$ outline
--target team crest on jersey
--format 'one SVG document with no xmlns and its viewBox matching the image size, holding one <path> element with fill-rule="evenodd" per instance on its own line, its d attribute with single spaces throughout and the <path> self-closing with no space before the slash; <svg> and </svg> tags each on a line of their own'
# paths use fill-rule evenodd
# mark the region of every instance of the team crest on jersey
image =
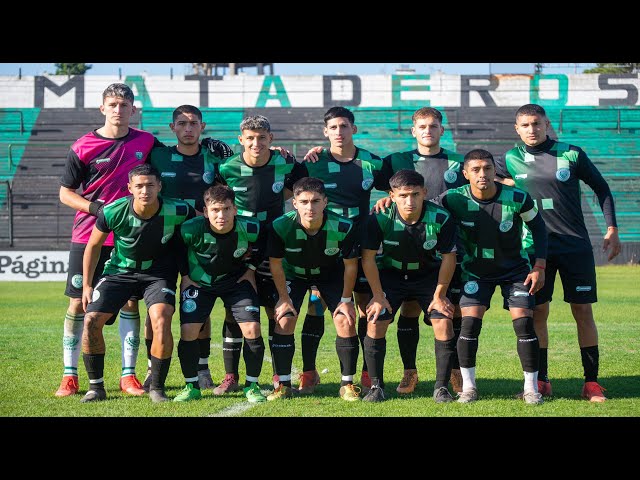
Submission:
<svg viewBox="0 0 640 480">
<path fill-rule="evenodd" d="M 284 187 L 284 182 L 278 181 L 279 182 L 274 182 L 272 186 L 272 190 L 274 193 L 278 193 L 282 191 Z"/>
<path fill-rule="evenodd" d="M 570 177 L 570 170 L 567 168 L 560 168 L 562 169 L 558 169 L 556 173 L 556 177 L 559 181 L 563 182 L 567 181 Z"/>
<path fill-rule="evenodd" d="M 247 249 L 245 248 L 240 248 L 236 250 L 235 250 L 233 254 L 234 258 L 239 258 L 246 253 Z"/>
<path fill-rule="evenodd" d="M 444 180 L 448 183 L 454 183 L 457 179 L 457 172 L 450 170 L 448 170 L 444 172 Z"/>
<path fill-rule="evenodd" d="M 465 283 L 464 288 L 464 292 L 467 294 L 474 294 L 478 292 L 479 288 L 478 283 L 475 281 L 470 281 Z"/>
<path fill-rule="evenodd" d="M 499 230 L 504 233 L 508 232 L 512 227 L 513 226 L 513 222 L 508 220 L 501 222 L 499 226 Z"/>
<path fill-rule="evenodd" d="M 205 171 L 202 176 L 204 182 L 208 184 L 212 184 L 214 180 L 214 173 L 211 171 Z"/>
<path fill-rule="evenodd" d="M 192 299 L 188 299 L 182 303 L 181 307 L 182 311 L 186 313 L 190 313 L 196 310 L 197 306 L 195 301 Z"/>
<path fill-rule="evenodd" d="M 173 232 L 171 233 L 166 235 L 162 237 L 161 242 L 162 244 L 166 244 L 172 237 L 173 236 Z"/>
<path fill-rule="evenodd" d="M 136 150 L 135 155 L 138 160 L 141 160 L 142 159 L 144 155 L 143 156 L 143 152 L 139 151 L 137 151 Z"/>
<path fill-rule="evenodd" d="M 330 256 L 332 256 L 338 253 L 339 252 L 339 248 L 337 247 L 332 247 L 324 250 L 325 255 Z"/>
<path fill-rule="evenodd" d="M 363 180 L 361 185 L 362 185 L 363 190 L 369 190 L 371 187 L 373 183 L 373 179 L 369 178 Z"/>
<path fill-rule="evenodd" d="M 74 288 L 81 288 L 82 286 L 82 278 L 83 278 L 81 274 L 77 274 L 73 276 L 71 282 Z"/>
<path fill-rule="evenodd" d="M 423 247 L 425 250 L 429 250 L 433 249 L 436 245 L 437 244 L 437 240 L 435 239 L 429 239 L 431 240 L 426 240 L 423 245 Z"/>
</svg>

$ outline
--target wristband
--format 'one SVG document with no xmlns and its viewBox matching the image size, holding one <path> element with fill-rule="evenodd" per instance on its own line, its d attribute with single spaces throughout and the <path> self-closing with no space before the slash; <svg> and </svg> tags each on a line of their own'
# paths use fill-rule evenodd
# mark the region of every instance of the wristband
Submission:
<svg viewBox="0 0 640 480">
<path fill-rule="evenodd" d="M 89 206 L 89 213 L 94 216 L 98 216 L 97 215 L 99 211 L 104 205 L 104 203 L 100 202 L 91 202 Z"/>
<path fill-rule="evenodd" d="M 341 297 L 340 301 L 343 303 L 350 303 L 352 302 L 352 298 L 350 297 Z"/>
<path fill-rule="evenodd" d="M 546 267 L 538 265 L 534 265 L 533 268 L 537 268 L 543 270 L 545 270 Z"/>
</svg>

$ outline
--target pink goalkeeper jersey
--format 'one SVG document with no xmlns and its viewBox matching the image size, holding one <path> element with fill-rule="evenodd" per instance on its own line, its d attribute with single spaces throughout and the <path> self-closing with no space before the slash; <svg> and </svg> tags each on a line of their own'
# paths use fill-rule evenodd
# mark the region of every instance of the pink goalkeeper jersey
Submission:
<svg viewBox="0 0 640 480">
<path fill-rule="evenodd" d="M 130 127 L 127 136 L 114 139 L 101 137 L 96 131 L 88 133 L 76 141 L 71 147 L 66 160 L 65 171 L 61 178 L 61 185 L 68 188 L 75 189 L 82 187 L 82 197 L 92 202 L 97 201 L 109 203 L 129 194 L 127 187 L 129 171 L 141 164 L 145 163 L 147 157 L 154 145 L 155 137 L 150 133 Z M 96 221 L 96 217 L 88 213 L 78 211 L 75 216 L 71 242 L 87 244 Z M 104 245 L 113 246 L 113 233 L 110 233 Z"/>
</svg>

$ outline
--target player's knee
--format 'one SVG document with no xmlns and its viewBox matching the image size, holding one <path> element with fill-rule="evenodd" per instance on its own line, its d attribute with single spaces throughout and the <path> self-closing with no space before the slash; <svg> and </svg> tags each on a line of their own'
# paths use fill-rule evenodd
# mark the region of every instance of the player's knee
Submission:
<svg viewBox="0 0 640 480">
<path fill-rule="evenodd" d="M 532 338 L 536 336 L 535 332 L 533 318 L 529 316 L 525 317 L 521 317 L 513 320 L 513 327 L 517 337 L 520 338 Z"/>
<path fill-rule="evenodd" d="M 482 319 L 480 318 L 469 316 L 463 316 L 461 324 L 460 336 L 459 338 L 463 340 L 468 339 L 473 340 L 477 339 L 480 334 L 482 326 Z"/>
</svg>

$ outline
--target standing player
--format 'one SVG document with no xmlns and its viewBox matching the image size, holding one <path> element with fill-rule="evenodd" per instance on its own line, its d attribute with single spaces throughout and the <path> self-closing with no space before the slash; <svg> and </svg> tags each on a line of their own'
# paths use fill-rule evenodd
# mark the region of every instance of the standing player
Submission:
<svg viewBox="0 0 640 480">
<path fill-rule="evenodd" d="M 65 293 L 69 298 L 69 306 L 65 316 L 63 344 L 64 372 L 61 384 L 55 395 L 61 397 L 76 394 L 79 390 L 77 369 L 80 351 L 80 342 L 83 335 L 84 315 L 82 303 L 82 286 L 84 281 L 95 284 L 99 277 L 83 279 L 82 257 L 96 221 L 96 216 L 105 204 L 127 195 L 128 172 L 145 161 L 154 144 L 154 135 L 129 127 L 130 119 L 136 110 L 133 91 L 126 84 L 116 83 L 108 86 L 103 92 L 100 110 L 105 117 L 105 125 L 83 136 L 72 145 L 67 156 L 65 171 L 61 179 L 60 202 L 76 210 L 72 234 L 67 283 Z M 136 301 L 131 301 L 121 310 L 119 326 L 122 348 L 122 372 L 120 382 L 121 390 L 132 395 L 144 395 L 144 390 L 135 375 L 135 367 L 139 345 L 140 320 Z M 113 235 L 109 235 L 105 240 L 98 259 L 97 269 L 100 273 L 113 248 L 114 242 Z M 82 194 L 75 193 L 82 186 Z M 115 322 L 116 313 L 109 323 Z"/>
<path fill-rule="evenodd" d="M 463 155 L 445 149 L 440 146 L 440 139 L 444 133 L 443 118 L 441 111 L 431 107 L 424 107 L 415 111 L 412 117 L 413 125 L 411 131 L 417 142 L 417 148 L 409 151 L 393 153 L 383 159 L 383 177 L 388 179 L 401 169 L 415 170 L 423 176 L 428 198 L 435 198 L 448 189 L 469 184 L 463 174 Z M 419 340 L 419 316 L 422 310 L 418 302 L 414 300 L 409 300 L 402 303 L 397 328 L 397 338 L 404 369 L 404 373 L 396 391 L 401 394 L 411 394 L 415 389 L 418 382 L 416 359 Z M 457 341 L 460 332 L 461 318 L 459 303 L 461 289 L 460 270 L 459 266 L 463 256 L 462 248 L 458 248 L 456 269 L 447 294 L 455 308 L 453 319 L 454 340 Z M 462 390 L 462 380 L 457 355 L 455 351 L 450 379 L 453 391 L 459 394 Z M 383 211 L 391 205 L 391 198 L 387 197 L 378 201 L 375 208 Z M 429 317 L 425 314 L 424 321 L 427 325 L 431 324 Z M 388 185 L 382 188 L 390 189 Z"/>
<path fill-rule="evenodd" d="M 353 383 L 357 365 L 358 345 L 355 328 L 355 311 L 352 301 L 352 294 L 358 270 L 357 240 L 353 222 L 326 209 L 328 202 L 323 182 L 317 178 L 307 177 L 296 182 L 293 187 L 293 210 L 274 221 L 269 236 L 268 253 L 273 280 L 278 293 L 278 299 L 275 310 L 276 325 L 273 336 L 272 353 L 279 385 L 267 399 L 272 400 L 291 398 L 291 365 L 295 350 L 294 332 L 299 310 L 307 292 L 312 286 L 316 287 L 333 313 L 337 333 L 336 348 L 341 367 L 341 386 L 338 394 L 346 401 L 360 401 L 359 390 Z"/>
<path fill-rule="evenodd" d="M 184 390 L 173 401 L 187 401 L 202 398 L 197 372 L 199 349 L 197 339 L 200 331 L 219 296 L 232 312 L 234 320 L 238 323 L 245 339 L 244 357 L 247 371 L 244 392 L 249 402 L 253 403 L 266 401 L 266 397 L 260 391 L 258 379 L 261 372 L 265 348 L 261 333 L 259 300 L 256 292 L 254 271 L 261 260 L 254 255 L 247 264 L 245 258 L 251 254 L 251 247 L 258 238 L 259 222 L 252 218 L 237 216 L 234 191 L 227 186 L 217 185 L 206 190 L 204 194 L 206 217 L 200 216 L 184 223 L 181 229 L 181 235 L 187 248 L 188 273 L 181 287 L 181 308 L 180 312 L 181 332 L 178 353 L 186 383 Z"/>
<path fill-rule="evenodd" d="M 556 274 L 559 270 L 564 290 L 564 301 L 570 304 L 572 313 L 576 323 L 585 381 L 582 391 L 582 397 L 593 402 L 605 402 L 604 389 L 598 382 L 599 358 L 598 336 L 592 306 L 597 300 L 596 272 L 593 250 L 585 224 L 581 206 L 580 179 L 590 186 L 598 197 L 608 227 L 603 242 L 603 251 L 611 249 L 608 260 L 615 258 L 621 251 L 613 198 L 608 184 L 583 150 L 579 147 L 555 141 L 548 137 L 549 120 L 544 109 L 537 104 L 527 104 L 517 109 L 515 128 L 524 144 L 508 151 L 496 169 L 498 178 L 529 192 L 538 205 L 548 230 L 549 254 L 545 287 L 537 293 L 534 314 L 535 329 L 540 342 L 540 370 L 539 390 L 545 395 L 552 395 L 551 383 L 548 378 L 548 328 L 549 304 L 552 299 Z"/>
<path fill-rule="evenodd" d="M 374 187 L 383 190 L 382 172 L 382 161 L 380 157 L 364 149 L 355 146 L 353 136 L 357 131 L 354 115 L 351 111 L 343 107 L 331 107 L 324 115 L 324 135 L 330 140 L 330 149 L 316 147 L 308 152 L 305 158 L 310 176 L 321 179 L 325 184 L 328 200 L 328 209 L 353 221 L 358 232 L 369 213 L 371 191 Z M 306 318 L 303 327 L 303 341 L 308 338 L 308 346 L 305 352 L 305 342 L 302 346 L 302 354 L 306 365 L 313 365 L 314 369 L 305 373 L 310 380 L 319 382 L 319 377 L 315 368 L 315 360 L 319 343 L 324 331 L 324 316 L 315 318 Z M 367 330 L 366 307 L 371 297 L 371 290 L 360 266 L 354 291 L 359 315 L 358 336 L 363 349 Z M 366 391 L 371 385 L 365 358 L 361 379 L 361 384 Z M 310 333 L 306 338 L 305 331 Z"/>
<path fill-rule="evenodd" d="M 232 156 L 219 165 L 216 180 L 231 187 L 235 194 L 235 203 L 238 209 L 238 215 L 255 218 L 260 222 L 260 232 L 258 240 L 253 249 L 253 254 L 265 259 L 256 270 L 256 282 L 260 303 L 265 309 L 269 323 L 269 341 L 271 346 L 274 324 L 275 291 L 266 254 L 267 233 L 272 222 L 284 213 L 284 203 L 291 195 L 291 189 L 296 180 L 308 176 L 307 168 L 304 163 L 298 163 L 293 156 L 283 156 L 280 151 L 270 149 L 273 139 L 270 124 L 267 118 L 261 115 L 246 117 L 240 124 L 241 134 L 238 138 L 244 150 Z M 236 323 L 228 317 L 223 324 L 223 353 L 226 375 L 220 385 L 213 390 L 213 394 L 220 395 L 241 389 L 238 383 L 239 374 L 240 348 L 242 344 L 242 333 Z"/>
<path fill-rule="evenodd" d="M 401 169 L 390 178 L 392 208 L 368 217 L 361 243 L 363 268 L 373 292 L 373 297 L 367 308 L 368 329 L 364 344 L 364 352 L 369 370 L 372 386 L 363 401 L 379 402 L 385 400 L 383 373 L 386 350 L 386 331 L 394 319 L 394 314 L 405 299 L 415 299 L 433 326 L 435 339 L 436 379 L 433 398 L 437 403 L 452 402 L 453 398 L 447 388 L 456 348 L 452 319 L 454 309 L 446 294 L 456 266 L 455 241 L 455 224 L 446 210 L 426 200 L 427 193 L 424 176 L 413 170 Z M 381 244 L 383 248 L 380 273 L 376 264 L 376 254 Z"/>
<path fill-rule="evenodd" d="M 478 400 L 475 371 L 479 337 L 483 316 L 488 309 L 496 286 L 501 286 L 503 298 L 507 301 L 517 339 L 517 350 L 525 377 L 523 399 L 528 404 L 540 404 L 544 402 L 537 386 L 539 347 L 533 324 L 534 295 L 544 284 L 544 275 L 547 242 L 545 225 L 530 195 L 522 190 L 494 182 L 495 166 L 493 156 L 486 150 L 476 149 L 467 153 L 464 158 L 464 174 L 471 184 L 449 190 L 438 197 L 439 202 L 449 211 L 458 224 L 458 230 L 465 252 L 461 267 L 464 286 L 460 302 L 462 314 L 462 324 L 457 346 L 463 381 L 463 390 L 458 399 L 461 404 Z M 522 245 L 523 221 L 533 234 L 535 250 L 535 262 L 532 267 Z"/>
<path fill-rule="evenodd" d="M 178 142 L 175 146 L 167 146 L 157 143 L 149 155 L 149 163 L 160 171 L 163 183 L 162 196 L 183 199 L 195 208 L 198 215 L 204 211 L 203 195 L 205 190 L 214 183 L 215 164 L 234 153 L 229 146 L 223 142 L 209 138 L 203 139 L 201 146 L 200 137 L 206 126 L 199 109 L 191 105 L 181 105 L 174 110 L 170 127 Z M 208 358 L 210 354 L 211 328 L 210 318 L 208 316 L 198 336 L 197 343 L 199 347 L 198 381 L 200 389 L 215 388 L 208 366 Z M 151 381 L 151 349 L 153 334 L 148 314 L 145 324 L 145 341 L 147 349 L 148 368 L 143 387 L 148 392 Z"/>
<path fill-rule="evenodd" d="M 195 216 L 195 210 L 185 201 L 157 196 L 161 189 L 160 173 L 149 164 L 142 164 L 129 171 L 128 191 L 133 195 L 122 198 L 105 206 L 99 214 L 83 256 L 83 307 L 86 311 L 83 338 L 83 358 L 89 379 L 90 387 L 81 402 L 101 401 L 106 399 L 103 374 L 106 349 L 103 334 L 103 326 L 133 293 L 137 298 L 144 298 L 151 319 L 154 335 L 151 351 L 152 380 L 149 395 L 153 402 L 163 402 L 169 400 L 164 391 L 164 385 L 169 369 L 173 347 L 171 323 L 175 302 L 175 292 L 178 270 L 177 260 L 180 256 L 179 228 L 182 223 Z M 101 246 L 112 231 L 115 244 L 114 249 L 94 290 L 91 280 L 99 259 Z"/>
</svg>

